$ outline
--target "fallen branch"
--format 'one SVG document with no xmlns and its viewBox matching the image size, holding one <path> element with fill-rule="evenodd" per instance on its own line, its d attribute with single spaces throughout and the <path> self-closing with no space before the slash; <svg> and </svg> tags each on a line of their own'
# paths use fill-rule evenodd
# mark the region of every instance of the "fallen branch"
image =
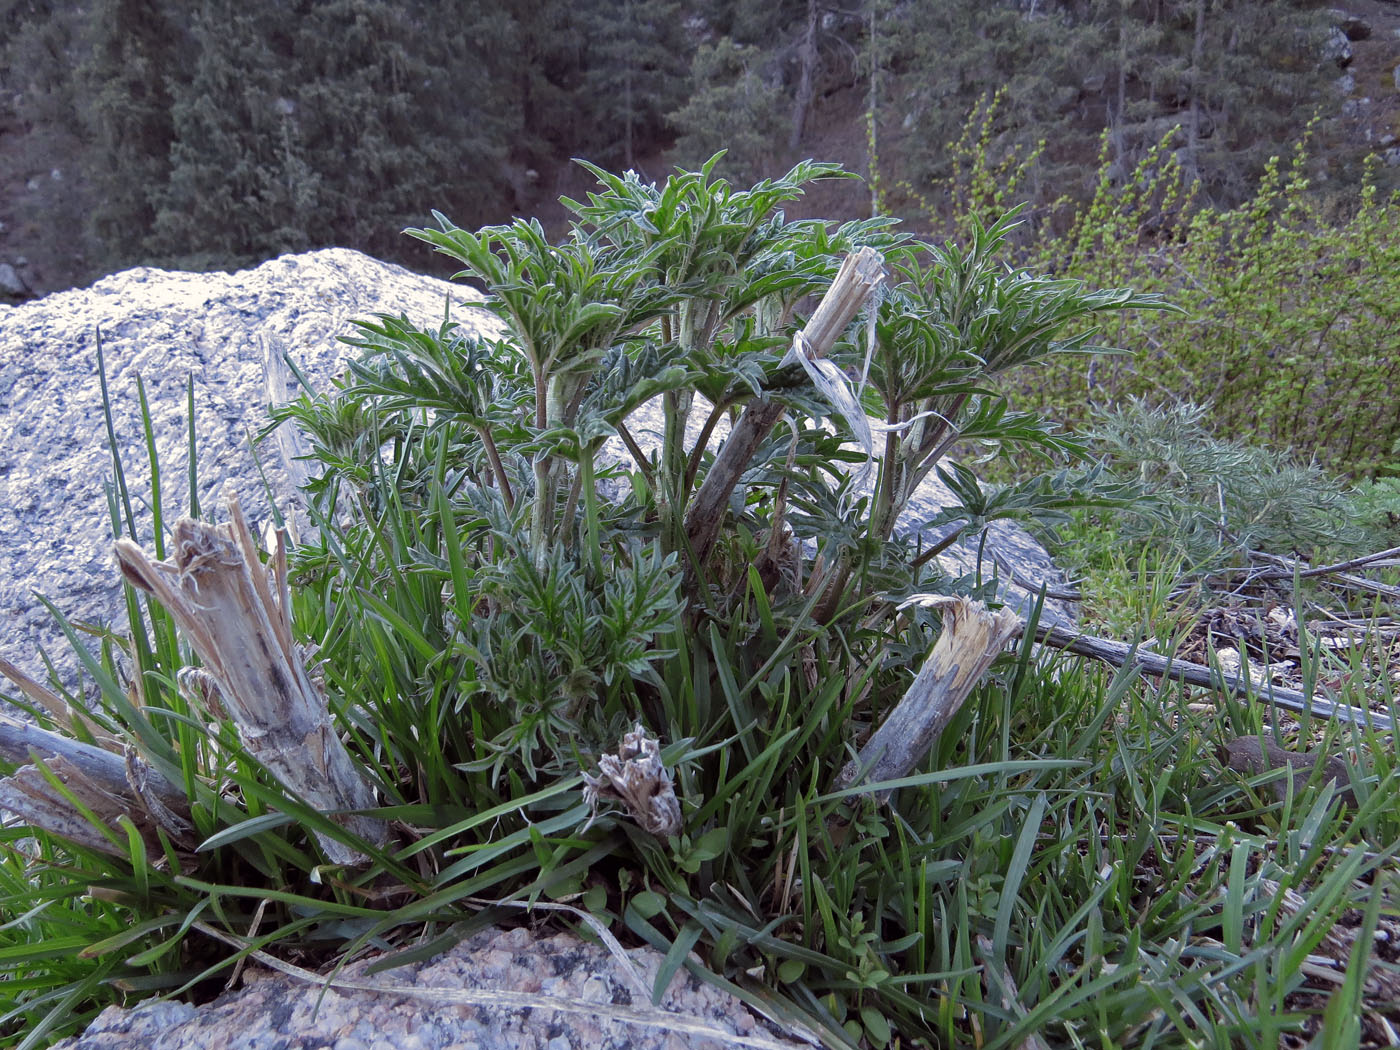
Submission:
<svg viewBox="0 0 1400 1050">
<path fill-rule="evenodd" d="M 1400 553 L 1400 546 L 1365 556 L 1325 566 L 1313 567 L 1304 562 L 1253 550 L 1248 552 L 1251 557 L 1274 564 L 1277 568 L 1254 570 L 1248 574 L 1247 582 L 1292 579 L 1295 575 L 1300 578 L 1331 576 L 1340 584 L 1349 589 L 1362 591 L 1394 599 L 1400 599 L 1400 588 L 1346 573 L 1347 569 L 1374 565 Z"/>
<path fill-rule="evenodd" d="M 152 595 L 167 609 L 217 685 L 220 704 L 237 727 L 245 747 L 287 788 L 323 812 L 373 809 L 377 803 L 374 791 L 342 743 L 330 718 L 326 699 L 312 681 L 292 638 L 285 550 L 280 532 L 270 567 L 264 568 L 236 498 L 229 503 L 231 523 L 219 527 L 182 517 L 175 525 L 172 538 L 173 561 L 155 562 L 130 539 L 117 540 L 115 556 L 127 581 Z M 362 815 L 335 815 L 332 819 L 369 842 L 388 842 L 388 824 Z M 339 865 L 364 862 L 362 853 L 324 836 L 317 836 L 328 858 Z"/>
<path fill-rule="evenodd" d="M 1266 683 L 1261 686 L 1211 667 L 1165 657 L 1124 643 L 1085 634 L 1053 624 L 1039 624 L 1035 630 L 1035 640 L 1044 645 L 1089 657 L 1120 667 L 1130 665 L 1141 667 L 1147 673 L 1242 696 L 1257 694 L 1262 700 L 1291 710 L 1358 723 L 1394 732 L 1394 720 L 1366 709 L 1339 704 L 1295 690 Z"/>
<path fill-rule="evenodd" d="M 10 680 L 35 706 L 44 710 L 54 723 L 65 729 L 72 730 L 75 713 L 69 704 L 48 688 L 31 677 L 5 658 L 0 657 L 0 675 Z"/>
<path fill-rule="evenodd" d="M 1265 570 L 1263 578 L 1282 578 L 1291 577 L 1295 566 L 1299 567 L 1298 575 L 1304 578 L 1345 572 L 1350 569 L 1376 565 L 1400 555 L 1400 546 L 1320 567 L 1309 567 L 1306 563 L 1259 551 L 1249 551 L 1250 556 L 1275 563 L 1285 568 L 1274 571 Z"/>
<path fill-rule="evenodd" d="M 67 762 L 93 782 L 114 793 L 127 788 L 127 761 L 123 755 L 94 745 L 83 743 L 0 714 L 0 761 L 21 764 L 37 759 L 48 762 L 57 758 Z M 157 772 L 151 770 L 145 777 L 147 788 L 158 796 L 164 804 L 173 807 L 183 806 L 186 800 L 183 790 L 176 788 Z"/>
<path fill-rule="evenodd" d="M 127 832 L 119 829 L 120 818 L 128 817 L 156 857 L 162 853 L 158 830 L 164 830 L 180 848 L 193 849 L 186 794 L 139 760 L 131 748 L 121 755 L 0 715 L 0 761 L 24 765 L 0 782 L 0 809 L 10 812 L 28 826 L 55 834 L 79 845 L 124 857 Z M 116 842 L 76 806 L 66 792 L 116 836 Z"/>
<path fill-rule="evenodd" d="M 757 451 L 786 409 L 782 403 L 767 396 L 750 401 L 719 451 L 706 477 L 687 510 L 685 524 L 688 540 L 698 563 L 703 563 L 715 541 L 732 492 Z M 865 247 L 845 258 L 837 276 L 800 335 L 813 357 L 822 357 L 828 352 L 884 276 L 884 259 L 873 248 Z"/>
</svg>

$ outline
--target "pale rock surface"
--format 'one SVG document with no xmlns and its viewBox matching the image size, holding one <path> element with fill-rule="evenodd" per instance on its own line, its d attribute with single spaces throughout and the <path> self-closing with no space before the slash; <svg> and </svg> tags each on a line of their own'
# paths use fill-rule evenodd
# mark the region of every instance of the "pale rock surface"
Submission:
<svg viewBox="0 0 1400 1050">
<path fill-rule="evenodd" d="M 168 523 L 189 510 L 187 378 L 193 376 L 199 498 L 203 512 L 222 516 L 225 497 L 236 492 L 252 522 L 268 518 L 267 502 L 249 439 L 267 423 L 270 363 L 286 352 L 322 390 L 354 349 L 336 341 L 355 332 L 351 320 L 402 312 L 427 325 L 440 318 L 449 299 L 456 318 L 473 327 L 490 321 L 473 289 L 418 275 L 349 250 L 330 249 L 268 262 L 252 270 L 235 273 L 176 273 L 142 268 L 111 275 L 91 286 L 0 309 L 0 653 L 42 679 L 41 645 L 70 673 L 75 666 L 49 612 L 32 595 L 37 590 L 75 620 L 105 622 L 123 616 L 104 483 L 113 475 L 97 371 L 97 339 L 100 331 L 117 441 L 135 506 L 140 544 L 150 546 L 150 477 L 140 416 L 138 378 L 145 386 L 161 472 L 162 508 Z M 277 443 L 263 443 L 258 454 L 280 507 L 295 502 L 298 469 L 288 467 Z"/>
<path fill-rule="evenodd" d="M 781 1050 L 812 1046 L 774 1028 L 732 996 L 704 984 L 683 969 L 672 980 L 659 1005 L 669 1017 L 659 1016 L 650 1007 L 650 991 L 664 957 L 648 947 L 628 950 L 626 968 L 604 948 L 567 933 L 540 936 L 521 928 L 481 931 L 435 959 L 366 976 L 366 962 L 348 965 L 337 977 L 343 981 L 415 987 L 417 996 L 332 989 L 254 967 L 243 975 L 243 987 L 199 1009 L 176 1002 L 149 1002 L 131 1008 L 109 1007 L 80 1036 L 57 1043 L 53 1050 L 708 1050 L 747 1045 Z M 597 1004 L 596 1013 L 562 1012 L 544 1008 L 521 1009 L 453 1003 L 454 992 L 518 992 Z M 613 1019 L 608 1007 L 653 1013 L 653 1024 Z M 668 1027 L 668 1021 L 687 1025 L 690 1030 Z M 714 1033 L 713 1038 L 695 1030 L 696 1024 Z"/>
<path fill-rule="evenodd" d="M 0 296 L 6 296 L 16 298 L 25 298 L 32 295 L 32 291 L 19 273 L 15 266 L 7 262 L 0 262 Z"/>
<path fill-rule="evenodd" d="M 97 340 L 101 336 L 117 440 L 137 519 L 139 543 L 150 547 L 150 478 L 140 417 L 138 378 L 144 385 L 160 467 L 162 512 L 170 524 L 189 509 L 186 378 L 193 376 L 199 500 L 203 514 L 222 516 L 225 497 L 237 493 L 251 522 L 267 520 L 268 504 L 249 441 L 267 424 L 266 405 L 282 398 L 288 374 L 280 356 L 287 353 L 317 390 L 325 390 L 356 349 L 337 341 L 356 332 L 352 320 L 401 313 L 423 326 L 437 326 L 450 302 L 453 318 L 476 332 L 491 332 L 495 323 L 473 288 L 418 274 L 343 248 L 280 258 L 238 273 L 182 273 L 143 268 L 115 274 L 87 287 L 0 309 L 0 654 L 43 680 L 40 646 L 54 659 L 64 680 L 74 681 L 77 665 L 53 619 L 34 594 L 44 594 L 75 622 L 121 622 L 124 612 L 114 563 L 105 486 L 113 473 L 97 371 Z M 281 511 L 295 517 L 302 473 L 295 433 L 286 425 L 257 451 L 268 484 Z M 1059 581 L 1045 553 L 1018 526 L 995 524 L 987 551 L 1023 582 Z M 952 498 L 934 477 L 902 520 L 901 528 L 916 527 Z M 941 562 L 956 575 L 976 570 L 976 540 L 949 549 Z M 1031 598 L 1025 588 L 1008 585 L 1002 596 L 1025 611 Z M 636 420 L 633 432 L 645 445 L 657 428 Z M 1050 602 L 1046 614 L 1060 620 L 1073 616 L 1068 607 Z"/>
</svg>

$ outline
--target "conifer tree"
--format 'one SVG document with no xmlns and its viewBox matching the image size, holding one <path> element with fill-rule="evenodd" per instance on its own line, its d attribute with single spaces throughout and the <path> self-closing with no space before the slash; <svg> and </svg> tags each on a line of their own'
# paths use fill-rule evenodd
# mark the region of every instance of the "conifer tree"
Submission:
<svg viewBox="0 0 1400 1050">
<path fill-rule="evenodd" d="M 83 9 L 55 0 L 0 0 L 0 117 L 13 133 L 4 137 L 5 169 L 25 187 L 23 196 L 13 200 L 24 208 L 17 232 L 26 237 L 25 253 L 30 283 L 41 289 L 47 282 L 59 286 L 100 274 L 94 260 L 101 254 L 89 235 L 86 219 L 91 210 L 91 196 L 85 184 L 83 100 L 72 70 L 84 53 L 85 22 Z M 44 238 L 33 236 L 39 230 L 62 231 L 60 235 Z M 35 178 L 38 189 L 29 188 Z"/>
<path fill-rule="evenodd" d="M 169 182 L 158 195 L 159 210 L 152 245 L 155 250 L 175 262 L 197 266 L 242 263 L 308 247 L 318 191 L 315 174 L 306 163 L 292 95 L 290 42 L 296 33 L 295 19 L 274 5 L 241 3 L 236 0 L 202 0 L 191 19 L 192 76 L 171 102 L 175 136 Z"/>
<path fill-rule="evenodd" d="M 1188 173 L 1201 179 L 1209 193 L 1223 203 L 1234 203 L 1247 195 L 1270 156 L 1284 154 L 1302 132 L 1322 97 L 1325 75 L 1320 48 L 1326 33 L 1326 9 L 1314 0 L 1172 0 L 1159 4 L 1141 4 L 1140 18 L 1152 19 L 1161 32 L 1161 49 L 1177 56 L 1174 78 L 1164 85 L 1162 100 L 1175 107 L 1184 128 L 1183 164 Z"/>
<path fill-rule="evenodd" d="M 593 0 L 581 6 L 581 24 L 590 43 L 582 76 L 582 97 L 593 111 L 594 139 L 585 154 L 600 163 L 635 168 L 637 151 L 659 140 L 666 131 L 666 115 L 684 102 L 689 88 L 690 46 L 678 0 Z"/>
<path fill-rule="evenodd" d="M 460 208 L 468 214 L 479 212 L 481 198 L 494 195 L 499 181 L 499 123 L 476 48 L 469 40 L 475 3 L 405 3 L 392 0 L 320 0 L 297 24 L 293 44 L 292 124 L 300 157 L 316 177 L 316 222 L 369 251 L 384 254 L 403 248 L 401 229 L 430 220 L 430 206 Z"/>
<path fill-rule="evenodd" d="M 242 262 L 326 244 L 347 243 L 390 257 L 407 250 L 398 230 L 426 219 L 432 203 L 480 215 L 482 199 L 499 196 L 501 134 L 475 41 L 474 4 L 393 3 L 388 0 L 321 0 L 295 12 L 276 5 L 204 0 L 191 25 L 195 49 L 192 75 L 172 103 L 175 134 L 170 177 L 161 199 L 155 244 L 166 255 L 190 261 Z"/>
<path fill-rule="evenodd" d="M 587 49 L 580 8 L 570 0 L 520 0 L 502 8 L 503 21 L 497 26 L 490 47 L 480 56 L 493 70 L 493 79 L 504 89 L 500 99 L 509 131 L 509 157 L 522 167 L 543 167 L 559 156 L 573 156 L 582 144 L 591 120 L 579 120 L 578 90 Z"/>
<path fill-rule="evenodd" d="M 688 102 L 670 117 L 679 134 L 674 150 L 677 163 L 695 165 L 722 148 L 727 151 L 719 170 L 733 181 L 742 183 L 754 181 L 769 173 L 766 168 L 785 137 L 784 119 L 785 101 L 781 90 L 764 76 L 765 56 L 756 45 L 741 45 L 726 37 L 698 49 L 693 63 L 691 93 Z"/>
<path fill-rule="evenodd" d="M 893 60 L 899 75 L 891 97 L 899 101 L 890 121 L 903 135 L 887 152 L 903 154 L 906 172 L 916 184 L 947 174 L 945 149 L 978 99 L 1005 88 L 998 147 L 1004 150 L 1046 139 L 1044 179 L 1064 191 L 1067 177 L 1080 176 L 1081 186 L 1068 185 L 1070 193 L 1082 191 L 1086 158 L 1096 155 L 1094 142 L 1106 127 L 1118 169 L 1125 176 L 1173 123 L 1181 124 L 1182 167 L 1225 204 L 1241 200 L 1271 154 L 1285 153 L 1311 115 L 1303 109 L 1322 98 L 1320 43 L 1325 37 L 1323 6 L 1313 0 L 944 0 L 937 4 L 900 5 L 891 10 L 889 33 L 903 45 Z"/>
<path fill-rule="evenodd" d="M 145 259 L 146 239 L 156 220 L 152 190 L 164 186 L 169 176 L 171 146 L 174 138 L 170 86 L 181 78 L 181 33 L 168 17 L 162 0 L 94 0 L 88 13 L 88 53 L 77 74 L 84 102 L 82 111 L 89 143 L 85 158 L 86 177 L 93 201 L 87 219 L 99 256 L 93 261 L 104 270 L 113 270 Z"/>
<path fill-rule="evenodd" d="M 899 104 L 891 115 L 901 135 L 890 146 L 904 157 L 905 170 L 917 185 L 947 175 L 947 147 L 957 140 L 968 115 L 981 99 L 1003 91 L 996 147 L 1006 153 L 1015 148 L 1029 149 L 1043 138 L 1051 144 L 1045 159 L 1050 164 L 1093 154 L 1092 139 L 1102 125 L 1102 112 L 1091 115 L 1083 105 L 1086 54 L 1099 46 L 1099 26 L 1075 20 L 1070 11 L 1051 2 L 1028 6 L 1016 0 L 947 0 L 941 3 L 894 8 L 890 16 L 897 23 L 886 31 L 898 45 L 892 63 L 898 71 L 891 95 Z"/>
</svg>

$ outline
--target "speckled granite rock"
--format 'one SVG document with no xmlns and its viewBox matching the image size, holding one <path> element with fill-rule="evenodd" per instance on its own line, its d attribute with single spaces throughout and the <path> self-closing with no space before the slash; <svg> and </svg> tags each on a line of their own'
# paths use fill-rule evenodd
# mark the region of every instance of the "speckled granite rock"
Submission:
<svg viewBox="0 0 1400 1050">
<path fill-rule="evenodd" d="M 76 664 L 47 610 L 32 595 L 42 592 L 75 620 L 103 622 L 123 614 L 111 547 L 104 481 L 112 473 L 95 360 L 100 330 L 117 435 L 139 519 L 150 494 L 136 380 L 144 382 L 162 471 L 162 502 L 168 522 L 188 509 L 186 379 L 193 375 L 201 509 L 219 513 L 225 496 L 236 491 L 251 522 L 267 518 L 267 504 L 248 438 L 265 425 L 267 402 L 280 399 L 287 376 L 280 355 L 288 353 L 314 386 L 323 390 L 355 350 L 336 340 L 354 332 L 351 320 L 398 312 L 425 326 L 438 324 L 449 301 L 455 319 L 480 332 L 496 324 L 472 288 L 413 273 L 343 248 L 277 259 L 243 272 L 196 274 L 137 269 L 113 275 L 91 286 L 0 309 L 0 654 L 42 679 L 41 645 L 58 661 L 65 678 L 75 678 Z M 1059 578 L 1044 551 L 1016 525 L 993 525 L 987 552 L 1031 586 Z M 302 473 L 294 432 L 285 424 L 275 440 L 260 447 L 268 485 L 283 511 L 295 510 Z M 936 477 L 927 482 L 901 524 L 905 529 L 927 519 L 953 498 Z M 951 573 L 973 572 L 977 559 L 976 541 L 949 548 L 940 560 Z M 1002 597 L 1023 609 L 1030 603 L 1026 588 L 1007 584 Z M 628 422 L 642 443 L 660 428 L 641 419 Z M 1047 616 L 1073 618 L 1069 607 L 1050 602 Z"/>
<path fill-rule="evenodd" d="M 658 1009 L 651 1007 L 649 993 L 663 957 L 647 947 L 627 951 L 630 971 L 605 949 L 567 933 L 536 937 L 526 928 L 481 931 L 432 961 L 365 976 L 366 962 L 348 965 L 337 978 L 347 983 L 411 986 L 413 995 L 330 989 L 285 975 L 253 968 L 244 973 L 244 986 L 199 1009 L 181 1003 L 161 1002 L 106 1009 L 82 1036 L 57 1043 L 54 1050 L 708 1050 L 726 1046 L 753 1046 L 777 1049 L 811 1046 L 777 1030 L 733 997 L 709 987 L 682 970 L 672 981 Z M 484 998 L 495 991 L 573 1002 L 568 1013 L 538 1005 L 525 1009 L 464 1003 L 461 998 Z M 623 1013 L 647 1020 L 618 1020 Z"/>
<path fill-rule="evenodd" d="M 76 667 L 49 613 L 32 595 L 38 590 L 74 619 L 103 622 L 122 614 L 104 485 L 112 470 L 97 371 L 97 339 L 100 331 L 117 438 L 139 518 L 151 494 L 139 408 L 137 376 L 145 386 L 162 473 L 162 503 L 169 522 L 188 510 L 187 377 L 193 376 L 200 504 L 207 511 L 220 512 L 225 496 L 236 490 L 251 521 L 265 520 L 268 508 L 248 438 L 268 422 L 269 382 L 280 374 L 267 366 L 286 351 L 314 382 L 326 382 L 340 371 L 349 349 L 336 339 L 354 332 L 351 320 L 402 311 L 426 324 L 440 320 L 449 298 L 460 321 L 470 324 L 490 323 L 472 288 L 424 277 L 350 250 L 331 249 L 281 258 L 240 273 L 178 273 L 142 268 L 111 275 L 90 286 L 11 306 L 0 305 L 0 653 L 41 678 L 40 644 L 71 670 Z M 300 475 L 265 445 L 264 466 L 278 504 L 292 502 Z"/>
</svg>

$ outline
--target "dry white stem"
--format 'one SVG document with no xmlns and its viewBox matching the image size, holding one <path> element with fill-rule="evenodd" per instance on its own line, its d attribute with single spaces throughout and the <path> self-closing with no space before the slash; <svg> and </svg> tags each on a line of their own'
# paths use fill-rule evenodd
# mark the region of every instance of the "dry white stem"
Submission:
<svg viewBox="0 0 1400 1050">
<path fill-rule="evenodd" d="M 715 541 L 733 489 L 785 409 L 780 402 L 764 397 L 749 403 L 720 450 L 686 513 L 686 532 L 697 560 L 703 562 Z M 846 257 L 838 274 L 799 336 L 808 363 L 825 356 L 868 298 L 884 280 L 884 263 L 880 253 L 867 246 Z"/>
<path fill-rule="evenodd" d="M 75 713 L 66 702 L 46 687 L 29 676 L 8 660 L 0 656 L 0 674 L 7 678 L 32 702 L 45 710 L 56 724 L 71 731 Z"/>
<path fill-rule="evenodd" d="M 981 602 L 962 597 L 921 596 L 913 601 L 943 607 L 943 630 L 920 671 L 902 699 L 852 761 L 843 768 L 835 784 L 837 791 L 862 782 L 874 783 L 898 779 L 908 774 L 924 757 L 1009 640 L 1019 632 L 1021 620 L 1007 608 L 991 614 Z M 889 790 L 875 793 L 880 801 L 888 800 Z"/>
<path fill-rule="evenodd" d="M 154 595 L 174 618 L 216 684 L 220 702 L 236 725 L 246 747 L 287 788 L 324 812 L 374 808 L 375 793 L 337 736 L 324 697 L 316 687 L 294 643 L 290 623 L 284 539 L 279 533 L 271 567 L 264 567 L 236 499 L 231 501 L 229 525 L 215 526 L 182 517 L 172 531 L 173 560 L 157 563 L 130 540 L 119 540 L 115 551 L 124 576 L 135 586 Z M 365 816 L 341 815 L 333 819 L 372 843 L 388 842 L 388 824 Z M 321 844 L 332 863 L 355 864 L 365 861 L 361 853 L 322 836 Z"/>
</svg>

